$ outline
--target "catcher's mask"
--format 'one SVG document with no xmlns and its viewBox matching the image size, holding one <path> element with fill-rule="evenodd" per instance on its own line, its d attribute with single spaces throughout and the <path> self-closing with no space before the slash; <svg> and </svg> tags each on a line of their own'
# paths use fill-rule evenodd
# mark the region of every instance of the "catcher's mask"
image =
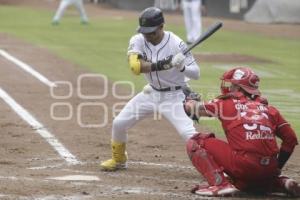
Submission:
<svg viewBox="0 0 300 200">
<path fill-rule="evenodd" d="M 222 80 L 221 85 L 221 91 L 223 95 L 227 94 L 227 93 L 231 92 L 230 86 L 229 86 L 225 83 L 230 83 L 238 86 L 244 90 L 246 92 L 252 95 L 255 95 L 260 96 L 260 92 L 258 88 L 260 79 L 259 78 L 250 68 L 244 67 L 237 67 L 235 68 L 230 70 L 224 73 L 220 79 Z"/>
<path fill-rule="evenodd" d="M 158 29 L 160 25 L 164 23 L 164 19 L 162 11 L 158 8 L 154 7 L 150 7 L 142 11 L 142 12 L 139 18 L 139 25 L 137 29 L 137 32 L 144 34 L 148 34 L 154 32 Z"/>
</svg>

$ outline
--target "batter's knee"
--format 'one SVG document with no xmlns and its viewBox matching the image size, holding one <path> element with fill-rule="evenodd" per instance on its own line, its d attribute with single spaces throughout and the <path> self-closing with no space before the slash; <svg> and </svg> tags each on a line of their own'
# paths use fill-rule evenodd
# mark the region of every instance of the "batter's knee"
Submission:
<svg viewBox="0 0 300 200">
<path fill-rule="evenodd" d="M 123 120 L 118 117 L 116 117 L 113 121 L 112 126 L 113 132 L 118 133 L 125 133 L 127 131 L 127 127 L 126 127 L 127 125 L 126 120 Z"/>
</svg>

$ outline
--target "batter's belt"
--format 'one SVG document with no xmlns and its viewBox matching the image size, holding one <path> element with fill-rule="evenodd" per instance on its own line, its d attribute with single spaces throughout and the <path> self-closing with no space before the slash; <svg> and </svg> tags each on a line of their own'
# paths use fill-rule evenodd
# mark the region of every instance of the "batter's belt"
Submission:
<svg viewBox="0 0 300 200">
<path fill-rule="evenodd" d="M 163 88 L 157 88 L 152 85 L 151 86 L 152 88 L 157 91 L 163 92 L 174 91 L 178 90 L 182 88 L 182 86 L 174 86 Z"/>
</svg>

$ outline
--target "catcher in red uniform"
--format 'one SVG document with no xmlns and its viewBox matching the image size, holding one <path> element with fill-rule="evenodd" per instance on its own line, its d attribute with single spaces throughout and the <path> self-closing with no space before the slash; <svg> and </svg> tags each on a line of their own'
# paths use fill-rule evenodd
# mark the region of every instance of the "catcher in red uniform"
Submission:
<svg viewBox="0 0 300 200">
<path fill-rule="evenodd" d="M 289 158 L 298 142 L 294 131 L 276 108 L 268 104 L 267 100 L 261 97 L 261 94 L 258 88 L 259 84 L 259 78 L 251 69 L 244 67 L 238 67 L 224 73 L 221 78 L 222 82 L 221 87 L 222 95 L 208 102 L 199 102 L 192 100 L 186 101 L 184 105 L 186 113 L 193 119 L 197 119 L 201 116 L 217 117 L 221 122 L 228 142 L 215 138 L 214 133 L 198 133 L 188 140 L 187 145 L 187 152 L 195 168 L 204 176 L 209 185 L 198 185 L 191 192 L 204 196 L 228 196 L 233 195 L 240 190 L 245 192 L 266 193 L 281 192 L 293 196 L 300 196 L 300 185 L 294 180 L 285 176 L 280 175 L 281 170 Z M 276 142 L 276 137 L 280 138 L 282 142 L 279 148 Z M 224 177 L 225 173 L 229 177 Z"/>
</svg>

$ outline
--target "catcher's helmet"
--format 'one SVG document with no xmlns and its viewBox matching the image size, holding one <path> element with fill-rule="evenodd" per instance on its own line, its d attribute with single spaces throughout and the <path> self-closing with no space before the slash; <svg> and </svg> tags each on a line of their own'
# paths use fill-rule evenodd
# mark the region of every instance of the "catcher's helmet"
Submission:
<svg viewBox="0 0 300 200">
<path fill-rule="evenodd" d="M 230 90 L 228 86 L 226 88 L 225 83 L 225 82 L 229 82 L 238 86 L 242 88 L 243 90 L 252 95 L 256 95 L 260 96 L 260 92 L 258 88 L 260 79 L 259 78 L 250 68 L 244 67 L 237 67 L 235 68 L 230 70 L 224 73 L 220 79 L 222 80 L 221 86 L 221 90 L 222 94 L 226 94 L 226 93 L 230 92 Z"/>
<path fill-rule="evenodd" d="M 162 11 L 158 8 L 154 7 L 150 7 L 142 11 L 142 12 L 139 18 L 139 27 L 137 28 L 137 32 L 146 34 L 149 33 L 154 32 L 160 25 L 164 23 L 164 19 Z"/>
</svg>

